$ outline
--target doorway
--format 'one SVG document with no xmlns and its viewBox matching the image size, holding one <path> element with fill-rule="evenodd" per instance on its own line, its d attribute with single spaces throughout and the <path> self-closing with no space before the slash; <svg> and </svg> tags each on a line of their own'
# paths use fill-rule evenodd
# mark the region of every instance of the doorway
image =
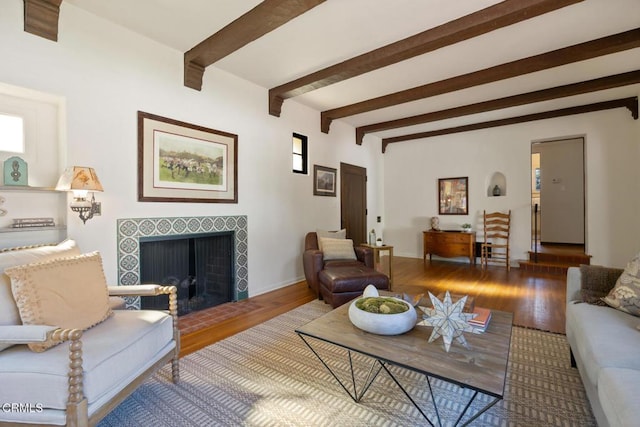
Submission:
<svg viewBox="0 0 640 427">
<path fill-rule="evenodd" d="M 570 245 L 581 246 L 584 250 L 585 238 L 585 199 L 584 168 L 584 137 L 532 143 L 531 158 L 532 245 Z"/>
<path fill-rule="evenodd" d="M 367 242 L 367 223 L 366 219 L 367 211 L 366 188 L 367 177 L 365 168 L 345 163 L 340 163 L 341 201 L 341 228 L 346 229 L 346 237 L 353 240 L 355 245 Z"/>
</svg>

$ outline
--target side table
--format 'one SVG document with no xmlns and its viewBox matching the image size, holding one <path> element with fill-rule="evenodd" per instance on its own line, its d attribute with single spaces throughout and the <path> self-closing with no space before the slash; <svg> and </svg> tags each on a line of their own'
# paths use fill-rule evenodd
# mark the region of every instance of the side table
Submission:
<svg viewBox="0 0 640 427">
<path fill-rule="evenodd" d="M 376 270 L 385 274 L 389 277 L 389 291 L 393 290 L 392 289 L 393 281 L 393 246 L 388 245 L 384 245 L 380 246 L 367 244 L 361 244 L 361 246 L 369 248 L 373 250 L 374 258 L 374 267 Z M 385 272 L 381 260 L 381 251 L 388 251 L 388 264 Z"/>
</svg>

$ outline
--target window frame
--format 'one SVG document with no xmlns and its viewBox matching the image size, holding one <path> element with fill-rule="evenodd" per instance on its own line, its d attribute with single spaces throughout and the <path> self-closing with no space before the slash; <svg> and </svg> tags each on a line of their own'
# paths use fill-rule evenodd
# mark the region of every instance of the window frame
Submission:
<svg viewBox="0 0 640 427">
<path fill-rule="evenodd" d="M 292 172 L 294 173 L 308 175 L 308 137 L 304 135 L 294 132 L 292 135 Z M 302 164 L 302 169 L 297 169 L 293 167 L 293 161 L 297 158 L 301 158 Z M 295 147 L 296 139 L 301 141 L 301 152 L 297 154 Z"/>
<path fill-rule="evenodd" d="M 22 131 L 21 138 L 22 136 L 21 146 L 21 150 L 8 150 L 4 147 L 0 145 L 0 153 L 5 153 L 15 155 L 23 155 L 27 154 L 27 145 L 26 132 L 27 118 L 23 115 L 12 112 L 0 110 L 0 116 L 11 117 L 20 119 L 21 123 Z M 0 132 L 0 136 L 2 136 L 2 132 Z"/>
</svg>

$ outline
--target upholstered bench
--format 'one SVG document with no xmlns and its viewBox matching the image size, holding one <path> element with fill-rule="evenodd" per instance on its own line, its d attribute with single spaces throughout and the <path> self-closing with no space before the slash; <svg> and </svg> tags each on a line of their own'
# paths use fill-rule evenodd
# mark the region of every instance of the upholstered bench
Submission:
<svg viewBox="0 0 640 427">
<path fill-rule="evenodd" d="M 326 268 L 319 273 L 320 293 L 325 301 L 335 308 L 361 295 L 367 285 L 372 284 L 377 288 L 381 290 L 385 290 L 389 289 L 389 279 L 386 275 L 366 266 L 352 266 L 338 266 L 330 268 Z"/>
</svg>

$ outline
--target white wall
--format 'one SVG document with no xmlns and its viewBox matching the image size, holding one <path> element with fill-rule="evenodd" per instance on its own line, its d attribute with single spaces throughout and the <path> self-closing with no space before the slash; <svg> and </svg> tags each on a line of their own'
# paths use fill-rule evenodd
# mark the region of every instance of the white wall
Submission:
<svg viewBox="0 0 640 427">
<path fill-rule="evenodd" d="M 286 101 L 280 119 L 268 115 L 266 89 L 239 79 L 213 67 L 206 69 L 201 93 L 183 86 L 183 54 L 95 17 L 65 2 L 61 8 L 58 43 L 23 32 L 23 0 L 5 0 L 0 3 L 0 82 L 62 96 L 66 102 L 66 155 L 68 165 L 86 165 L 95 167 L 105 190 L 96 197 L 102 204 L 103 215 L 84 224 L 69 210 L 67 218 L 69 236 L 77 240 L 84 251 L 99 250 L 103 256 L 107 279 L 114 284 L 117 279 L 116 253 L 116 222 L 117 218 L 214 215 L 248 215 L 249 231 L 249 295 L 257 295 L 303 278 L 301 255 L 304 233 L 319 228 L 336 229 L 340 224 L 339 198 L 313 196 L 311 177 L 291 173 L 291 134 L 297 132 L 309 136 L 309 169 L 313 172 L 313 164 L 338 168 L 341 161 L 365 167 L 369 172 L 368 199 L 371 219 L 380 214 L 378 169 L 381 163 L 380 145 L 375 143 L 358 146 L 354 143 L 354 128 L 334 122 L 329 136 L 319 132 L 319 113 L 292 101 Z M 142 203 L 137 201 L 137 114 L 139 110 L 231 133 L 238 134 L 238 204 L 185 203 Z"/>
<path fill-rule="evenodd" d="M 451 135 L 389 145 L 384 155 L 385 233 L 387 242 L 395 246 L 395 254 L 403 256 L 422 257 L 422 231 L 428 229 L 430 216 L 437 216 L 437 178 L 469 176 L 469 216 L 440 216 L 441 228 L 458 228 L 461 223 L 471 222 L 477 230 L 481 230 L 482 211 L 505 210 L 511 209 L 513 225 L 512 244 L 512 259 L 525 259 L 530 246 L 531 226 L 531 142 L 578 135 L 585 135 L 587 227 L 587 252 L 593 256 L 591 263 L 623 267 L 640 249 L 640 228 L 638 224 L 640 177 L 640 121 L 632 119 L 628 109 L 612 110 Z M 503 173 L 507 179 L 508 191 L 506 197 L 487 197 L 486 185 L 496 171 Z"/>
</svg>

